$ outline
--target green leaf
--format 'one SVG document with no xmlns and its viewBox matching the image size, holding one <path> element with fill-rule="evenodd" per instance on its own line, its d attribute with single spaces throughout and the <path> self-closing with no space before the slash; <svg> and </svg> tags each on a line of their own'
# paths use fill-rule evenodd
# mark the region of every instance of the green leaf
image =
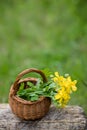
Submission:
<svg viewBox="0 0 87 130">
<path fill-rule="evenodd" d="M 40 85 L 41 85 L 42 81 L 39 77 L 36 84 L 37 86 Z"/>
<path fill-rule="evenodd" d="M 18 96 L 22 96 L 26 94 L 26 91 L 24 90 L 19 90 L 17 93 Z"/>
<path fill-rule="evenodd" d="M 36 95 L 31 97 L 31 101 L 37 101 L 39 97 L 40 96 Z"/>
<path fill-rule="evenodd" d="M 43 72 L 46 76 L 47 77 L 48 77 L 53 73 L 48 69 L 50 68 L 46 68 L 42 70 Z"/>
<path fill-rule="evenodd" d="M 19 89 L 19 90 L 23 90 L 24 88 L 24 83 L 21 83 Z"/>
<path fill-rule="evenodd" d="M 28 84 L 31 88 L 32 87 L 35 85 L 31 82 L 27 82 L 27 86 Z"/>
</svg>

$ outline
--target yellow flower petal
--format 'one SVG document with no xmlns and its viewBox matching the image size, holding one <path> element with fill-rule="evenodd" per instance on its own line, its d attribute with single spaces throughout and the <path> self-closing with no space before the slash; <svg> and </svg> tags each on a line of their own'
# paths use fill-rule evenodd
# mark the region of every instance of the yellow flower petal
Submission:
<svg viewBox="0 0 87 130">
<path fill-rule="evenodd" d="M 53 81 L 56 83 L 58 83 L 58 79 L 55 77 L 54 76 Z"/>
<path fill-rule="evenodd" d="M 55 76 L 58 77 L 59 77 L 59 73 L 57 72 L 55 72 Z"/>
<path fill-rule="evenodd" d="M 61 95 L 59 93 L 55 95 L 55 98 L 56 100 L 61 98 Z"/>
<path fill-rule="evenodd" d="M 76 86 L 72 86 L 72 90 L 75 91 L 77 90 L 77 87 Z"/>
</svg>

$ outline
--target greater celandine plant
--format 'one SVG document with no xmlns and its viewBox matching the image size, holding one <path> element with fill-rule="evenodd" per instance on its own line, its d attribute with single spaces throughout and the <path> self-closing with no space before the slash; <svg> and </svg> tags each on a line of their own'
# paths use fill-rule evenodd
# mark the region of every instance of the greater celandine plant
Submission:
<svg viewBox="0 0 87 130">
<path fill-rule="evenodd" d="M 63 107 L 66 106 L 66 105 L 70 99 L 70 95 L 72 92 L 77 90 L 76 83 L 78 82 L 76 80 L 72 81 L 70 76 L 69 75 L 65 77 L 61 76 L 60 76 L 58 72 L 55 72 L 55 76 L 52 78 L 54 79 L 52 79 L 55 84 L 56 89 L 57 93 L 57 94 L 54 95 L 55 102 L 56 100 L 57 102 L 59 105 L 59 106 Z"/>
<path fill-rule="evenodd" d="M 52 74 L 48 76 L 48 81 L 47 83 L 43 83 L 42 79 L 38 78 L 38 80 L 35 86 L 33 83 L 29 82 L 27 82 L 27 86 L 30 86 L 25 89 L 24 88 L 24 83 L 21 83 L 19 89 L 17 93 L 17 97 L 18 95 L 19 97 L 29 101 L 32 101 L 33 102 L 38 100 L 41 96 L 48 97 L 51 99 L 54 104 L 55 105 L 59 107 L 65 107 L 69 101 L 70 99 L 70 97 L 72 93 L 73 92 L 77 90 L 76 84 L 77 82 L 76 80 L 72 81 L 71 77 L 68 75 L 62 76 L 58 74 L 60 73 L 56 72 L 52 75 Z"/>
</svg>

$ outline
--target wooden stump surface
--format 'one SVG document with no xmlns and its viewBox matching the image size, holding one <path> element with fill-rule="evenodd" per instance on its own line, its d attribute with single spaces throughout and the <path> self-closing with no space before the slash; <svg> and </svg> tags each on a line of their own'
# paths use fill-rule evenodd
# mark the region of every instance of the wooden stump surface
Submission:
<svg viewBox="0 0 87 130">
<path fill-rule="evenodd" d="M 26 121 L 19 118 L 14 115 L 11 110 L 8 104 L 0 104 L 0 130 L 87 130 L 87 121 L 86 117 L 84 113 L 84 111 L 81 107 L 77 106 L 67 106 L 66 108 L 62 109 L 58 109 L 52 106 L 49 111 L 46 116 L 45 116 L 41 119 L 33 121 Z"/>
</svg>

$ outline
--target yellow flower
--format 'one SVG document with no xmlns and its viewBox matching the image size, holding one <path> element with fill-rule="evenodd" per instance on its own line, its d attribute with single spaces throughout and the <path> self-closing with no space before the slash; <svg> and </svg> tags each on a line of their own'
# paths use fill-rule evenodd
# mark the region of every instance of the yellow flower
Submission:
<svg viewBox="0 0 87 130">
<path fill-rule="evenodd" d="M 67 82 L 71 82 L 71 77 L 69 76 L 65 79 L 67 79 Z"/>
<path fill-rule="evenodd" d="M 76 91 L 77 89 L 76 85 L 77 81 L 75 80 L 71 83 L 72 89 L 72 91 Z"/>
<path fill-rule="evenodd" d="M 76 85 L 77 81 L 76 80 L 72 81 L 70 76 L 66 77 L 66 78 L 62 76 L 60 76 L 58 72 L 55 72 L 55 76 L 53 78 L 54 83 L 55 83 L 57 88 L 60 88 L 55 90 L 58 90 L 57 94 L 55 96 L 55 100 L 57 100 L 61 107 L 64 107 L 68 102 L 70 98 L 70 95 L 72 91 L 76 91 L 77 89 Z"/>
<path fill-rule="evenodd" d="M 62 90 L 61 88 L 55 96 L 55 98 L 59 103 L 62 108 L 63 107 L 66 105 L 70 98 L 70 96 L 64 89 L 63 87 Z"/>
<path fill-rule="evenodd" d="M 58 77 L 59 77 L 59 73 L 57 72 L 55 72 L 55 76 Z"/>
<path fill-rule="evenodd" d="M 56 77 L 54 77 L 53 80 L 55 83 L 58 83 L 58 78 Z"/>
<path fill-rule="evenodd" d="M 72 90 L 75 91 L 77 90 L 77 87 L 76 86 L 72 86 Z"/>
</svg>

